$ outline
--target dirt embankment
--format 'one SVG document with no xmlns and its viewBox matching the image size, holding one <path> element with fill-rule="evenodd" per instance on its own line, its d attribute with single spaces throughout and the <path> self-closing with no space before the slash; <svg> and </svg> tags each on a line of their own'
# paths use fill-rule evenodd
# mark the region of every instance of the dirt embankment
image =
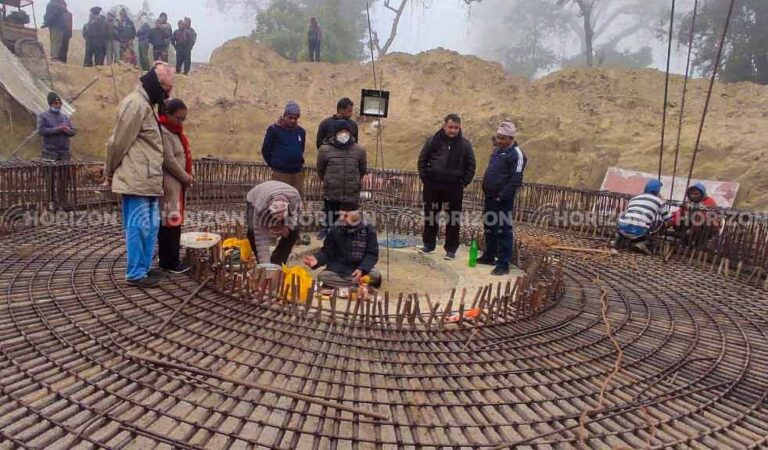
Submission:
<svg viewBox="0 0 768 450">
<path fill-rule="evenodd" d="M 479 177 L 487 164 L 491 138 L 500 119 L 511 117 L 518 125 L 522 146 L 531 160 L 526 176 L 528 181 L 597 188 L 609 165 L 653 172 L 657 170 L 664 75 L 656 70 L 566 70 L 533 82 L 506 75 L 498 64 L 440 49 L 417 55 L 392 54 L 376 64 L 383 73 L 384 88 L 393 92 L 389 118 L 383 122 L 384 164 L 390 168 L 414 169 L 418 153 L 425 139 L 440 127 L 442 116 L 453 111 L 463 115 L 465 135 L 476 145 Z M 302 122 L 312 144 L 318 122 L 334 111 L 337 98 L 348 95 L 359 103 L 360 89 L 373 87 L 370 65 L 292 63 L 247 38 L 230 41 L 215 52 L 209 65 L 199 68 L 189 77 L 179 76 L 174 93 L 191 107 L 187 128 L 197 156 L 210 154 L 225 158 L 259 160 L 264 129 L 279 116 L 286 101 L 294 99 L 303 106 Z M 716 85 L 694 176 L 702 178 L 738 181 L 743 184 L 736 205 L 747 208 L 768 209 L 768 133 L 764 132 L 768 114 L 768 87 L 743 83 Z M 111 68 L 83 68 L 75 65 L 82 56 L 72 55 L 70 65 L 51 64 L 56 86 L 65 96 L 73 95 L 97 75 L 102 79 L 78 101 L 74 120 L 80 131 L 74 143 L 76 157 L 100 158 L 114 119 L 116 101 L 133 89 L 140 72 L 122 65 Z M 680 166 L 686 174 L 706 94 L 707 80 L 691 81 L 682 136 Z M 683 77 L 672 77 L 665 172 L 671 172 Z M 375 125 L 369 122 L 361 125 L 361 141 L 368 149 L 372 165 L 375 160 Z M 309 144 L 307 162 L 313 163 L 317 151 Z M 27 157 L 34 157 L 37 150 L 34 143 L 24 150 Z"/>
</svg>

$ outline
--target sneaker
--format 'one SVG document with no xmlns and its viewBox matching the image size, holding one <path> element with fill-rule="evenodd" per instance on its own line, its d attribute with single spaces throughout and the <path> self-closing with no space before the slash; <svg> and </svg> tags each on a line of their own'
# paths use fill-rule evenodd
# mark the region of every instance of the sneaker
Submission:
<svg viewBox="0 0 768 450">
<path fill-rule="evenodd" d="M 496 264 L 496 258 L 483 256 L 477 259 L 477 264 L 482 265 L 495 266 Z"/>
<path fill-rule="evenodd" d="M 167 271 L 173 274 L 182 274 L 190 270 L 190 267 L 182 263 L 178 263 L 174 268 L 170 269 Z"/>
<path fill-rule="evenodd" d="M 165 272 L 161 269 L 150 269 L 148 273 L 147 271 L 146 277 L 149 278 L 160 279 L 165 277 Z"/>
<path fill-rule="evenodd" d="M 491 273 L 492 276 L 504 276 L 509 274 L 510 272 L 509 268 L 502 267 L 498 266 L 497 265 Z"/>
<path fill-rule="evenodd" d="M 446 252 L 445 257 L 444 255 L 444 260 L 448 261 L 452 261 L 456 259 L 456 252 Z"/>
<path fill-rule="evenodd" d="M 647 246 L 645 242 L 639 242 L 634 244 L 634 248 L 647 255 L 650 256 L 653 254 Z"/>
<path fill-rule="evenodd" d="M 141 288 L 156 288 L 160 283 L 160 278 L 145 277 L 145 278 L 134 280 L 127 280 L 127 284 L 133 286 Z"/>
<path fill-rule="evenodd" d="M 435 249 L 433 248 L 431 249 L 424 246 L 418 248 L 418 252 L 425 255 L 433 254 L 435 251 Z"/>
</svg>

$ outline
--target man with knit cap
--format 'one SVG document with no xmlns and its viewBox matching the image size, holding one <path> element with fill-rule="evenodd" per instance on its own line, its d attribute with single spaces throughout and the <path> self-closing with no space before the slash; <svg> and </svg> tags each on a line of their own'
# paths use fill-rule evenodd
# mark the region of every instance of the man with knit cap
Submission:
<svg viewBox="0 0 768 450">
<path fill-rule="evenodd" d="M 492 152 L 483 180 L 484 210 L 485 251 L 482 257 L 477 260 L 479 264 L 491 265 L 495 266 L 491 274 L 497 276 L 503 276 L 509 274 L 509 267 L 512 261 L 513 245 L 513 235 L 512 222 L 515 197 L 518 189 L 523 184 L 523 174 L 527 164 L 527 158 L 520 148 L 515 138 L 517 131 L 514 123 L 510 120 L 505 120 L 498 128 L 495 138 L 496 145 Z"/>
<path fill-rule="evenodd" d="M 111 185 L 112 192 L 121 195 L 123 219 L 127 251 L 126 281 L 131 285 L 144 288 L 156 287 L 162 277 L 161 273 L 151 268 L 160 223 L 159 199 L 163 194 L 163 166 L 164 158 L 161 131 L 157 121 L 156 108 L 167 99 L 172 88 L 174 71 L 167 63 L 157 62 L 152 69 L 140 78 L 140 84 L 122 100 L 118 107 L 116 123 L 106 146 L 107 154 L 103 175 Z"/>
<path fill-rule="evenodd" d="M 76 135 L 76 130 L 73 126 L 69 117 L 61 111 L 62 105 L 62 101 L 58 94 L 54 92 L 50 92 L 47 98 L 49 110 L 40 114 L 37 121 L 37 127 L 38 133 L 42 138 L 43 147 L 41 156 L 44 160 L 63 161 L 69 161 L 71 158 L 70 147 L 70 138 Z"/>
<path fill-rule="evenodd" d="M 629 201 L 627 209 L 619 216 L 616 240 L 611 243 L 613 247 L 623 247 L 623 242 L 628 241 L 636 249 L 648 255 L 652 253 L 645 242 L 673 219 L 667 203 L 661 196 L 662 182 L 656 179 L 652 179 L 647 182 L 643 194 L 634 197 Z"/>
<path fill-rule="evenodd" d="M 301 204 L 301 198 L 297 189 L 287 184 L 279 181 L 267 181 L 256 186 L 247 194 L 246 217 L 249 242 L 259 264 L 271 263 L 281 265 L 286 263 L 299 236 L 298 226 Z M 276 249 L 270 256 L 269 250 L 270 244 L 275 237 L 279 239 Z"/>
<path fill-rule="evenodd" d="M 264 160 L 273 170 L 272 179 L 286 183 L 292 186 L 301 194 L 303 193 L 303 181 L 304 155 L 306 143 L 306 131 L 297 124 L 302 113 L 300 107 L 296 102 L 291 101 L 286 106 L 283 114 L 278 120 L 268 128 L 263 142 L 262 153 Z"/>
</svg>

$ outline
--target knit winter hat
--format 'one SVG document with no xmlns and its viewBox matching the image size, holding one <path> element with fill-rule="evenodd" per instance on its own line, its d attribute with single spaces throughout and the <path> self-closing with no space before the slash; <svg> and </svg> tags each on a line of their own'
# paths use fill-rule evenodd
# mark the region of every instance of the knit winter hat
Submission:
<svg viewBox="0 0 768 450">
<path fill-rule="evenodd" d="M 516 135 L 516 126 L 512 121 L 506 120 L 502 122 L 497 131 L 498 135 L 513 137 Z"/>
<path fill-rule="evenodd" d="M 644 193 L 648 194 L 659 195 L 661 190 L 663 186 L 662 182 L 656 179 L 652 179 L 648 181 L 644 190 Z"/>
<path fill-rule="evenodd" d="M 271 216 L 279 218 L 284 218 L 287 214 L 289 204 L 288 200 L 285 196 L 281 195 L 276 195 L 271 201 L 269 207 L 269 212 Z"/>
<path fill-rule="evenodd" d="M 283 116 L 291 115 L 300 116 L 301 112 L 301 110 L 299 104 L 293 101 L 289 101 L 285 108 Z"/>
<path fill-rule="evenodd" d="M 334 134 L 336 134 L 340 132 L 341 131 L 345 130 L 351 133 L 352 130 L 351 125 L 349 121 L 340 119 L 341 120 L 336 120 L 333 122 L 333 126 Z"/>
<path fill-rule="evenodd" d="M 49 92 L 48 96 L 47 97 L 47 101 L 49 106 L 53 104 L 53 103 L 57 101 L 61 101 L 61 99 L 59 95 L 57 93 L 53 92 Z"/>
<path fill-rule="evenodd" d="M 95 6 L 90 9 L 91 14 L 95 15 L 99 15 L 101 13 L 102 9 L 101 7 Z"/>
</svg>

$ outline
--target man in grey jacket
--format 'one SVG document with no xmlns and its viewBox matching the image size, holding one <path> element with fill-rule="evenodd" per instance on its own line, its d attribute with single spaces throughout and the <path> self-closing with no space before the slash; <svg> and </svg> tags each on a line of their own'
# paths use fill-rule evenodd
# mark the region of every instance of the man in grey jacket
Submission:
<svg viewBox="0 0 768 450">
<path fill-rule="evenodd" d="M 269 263 L 281 265 L 286 263 L 299 236 L 298 222 L 302 200 L 297 189 L 285 183 L 278 181 L 268 181 L 254 187 L 247 195 L 246 216 L 249 242 L 260 264 Z M 270 257 L 269 247 L 273 238 L 280 238 L 276 248 Z"/>
<path fill-rule="evenodd" d="M 42 138 L 43 147 L 41 156 L 44 160 L 63 161 L 68 161 L 71 159 L 70 146 L 70 138 L 76 135 L 76 130 L 72 125 L 70 118 L 61 112 L 62 105 L 62 101 L 58 94 L 50 92 L 47 99 L 50 107 L 48 111 L 42 113 L 38 116 L 37 127 L 38 133 Z"/>
</svg>

